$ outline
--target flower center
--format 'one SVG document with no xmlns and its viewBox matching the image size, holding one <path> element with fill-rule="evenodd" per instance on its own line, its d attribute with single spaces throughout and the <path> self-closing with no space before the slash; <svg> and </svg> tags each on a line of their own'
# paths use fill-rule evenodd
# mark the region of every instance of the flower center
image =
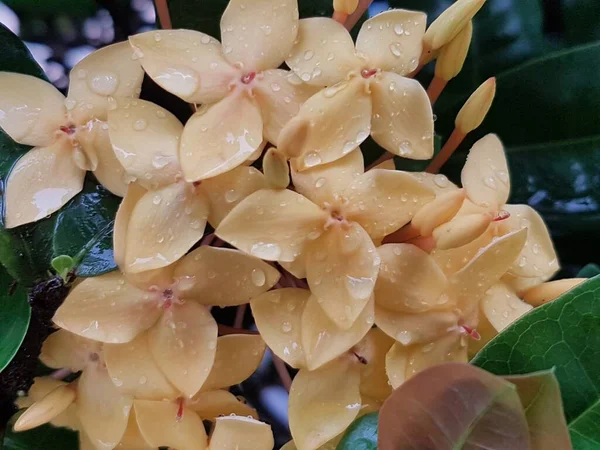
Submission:
<svg viewBox="0 0 600 450">
<path fill-rule="evenodd" d="M 255 78 L 256 76 L 256 72 L 250 72 L 243 75 L 242 74 L 241 81 L 242 83 L 247 85 L 251 83 Z"/>
<path fill-rule="evenodd" d="M 377 73 L 377 69 L 363 69 L 361 72 L 361 76 L 366 79 L 367 79 L 373 76 Z"/>
<path fill-rule="evenodd" d="M 493 221 L 496 222 L 502 221 L 507 219 L 510 217 L 510 213 L 509 212 L 505 210 L 500 210 L 502 211 L 499 211 Z"/>
<path fill-rule="evenodd" d="M 184 411 L 184 399 L 185 398 L 181 397 L 177 399 L 178 404 L 178 408 L 176 416 L 176 421 L 179 422 L 183 419 Z"/>
<path fill-rule="evenodd" d="M 168 288 L 170 289 L 165 289 L 162 294 L 163 302 L 163 309 L 167 309 L 171 307 L 173 303 L 176 299 L 172 289 Z"/>
<path fill-rule="evenodd" d="M 323 202 L 323 210 L 329 214 L 329 217 L 325 225 L 325 230 L 332 226 L 337 226 L 341 225 L 344 226 L 349 224 L 344 215 L 342 206 L 348 202 L 342 202 L 342 205 L 337 205 L 333 205 L 328 202 Z"/>
<path fill-rule="evenodd" d="M 466 325 L 461 325 L 462 330 L 467 334 L 473 339 L 477 341 L 481 339 L 481 337 L 479 333 L 474 329 Z"/>
<path fill-rule="evenodd" d="M 76 129 L 75 125 L 70 125 L 68 126 L 62 126 L 58 129 L 62 132 L 69 136 L 70 136 L 76 133 Z"/>
</svg>

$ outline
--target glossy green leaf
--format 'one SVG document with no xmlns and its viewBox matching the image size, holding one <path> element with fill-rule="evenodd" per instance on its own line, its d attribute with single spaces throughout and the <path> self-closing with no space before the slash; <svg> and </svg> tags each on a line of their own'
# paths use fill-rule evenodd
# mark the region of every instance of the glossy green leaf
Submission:
<svg viewBox="0 0 600 450">
<path fill-rule="evenodd" d="M 43 71 L 33 58 L 27 48 L 20 39 L 0 22 L 0 71 L 9 71 L 27 74 L 41 78 L 46 80 L 47 79 Z"/>
<path fill-rule="evenodd" d="M 377 450 L 377 443 L 378 413 L 374 413 L 366 414 L 356 420 L 349 426 L 337 447 L 336 450 Z"/>
<path fill-rule="evenodd" d="M 0 373 L 8 365 L 15 355 L 22 343 L 28 328 L 31 314 L 31 309 L 27 300 L 27 294 L 24 288 L 17 286 L 14 292 L 10 292 L 13 280 L 1 266 L 0 269 L 0 328 L 1 332 L 0 343 Z"/>
<path fill-rule="evenodd" d="M 503 331 L 478 353 L 472 363 L 495 374 L 521 374 L 554 368 L 556 377 L 560 385 L 565 413 L 574 449 L 597 449 L 600 444 L 600 361 L 599 357 L 600 341 L 600 275 L 581 284 L 554 301 L 535 309 Z"/>
<path fill-rule="evenodd" d="M 66 280 L 68 275 L 75 267 L 75 262 L 70 256 L 66 255 L 61 255 L 52 259 L 51 265 L 55 272 L 63 278 L 63 280 Z"/>
<path fill-rule="evenodd" d="M 600 274 L 600 266 L 596 264 L 592 263 L 589 263 L 580 270 L 577 275 L 577 278 L 591 278 L 595 276 Z"/>
<path fill-rule="evenodd" d="M 79 448 L 77 432 L 72 431 L 65 428 L 60 428 L 49 425 L 44 425 L 25 432 L 13 432 L 12 427 L 18 416 L 18 414 L 12 417 L 7 427 L 2 444 L 2 450 L 32 450 L 36 449 L 43 450 L 76 450 Z"/>
<path fill-rule="evenodd" d="M 26 16 L 30 15 L 39 17 L 50 16 L 59 14 L 71 17 L 86 18 L 93 16 L 97 8 L 95 0 L 78 0 L 75 2 L 66 2 L 63 0 L 45 0 L 41 2 L 38 0 L 3 0 L 3 2 L 20 15 Z"/>
</svg>

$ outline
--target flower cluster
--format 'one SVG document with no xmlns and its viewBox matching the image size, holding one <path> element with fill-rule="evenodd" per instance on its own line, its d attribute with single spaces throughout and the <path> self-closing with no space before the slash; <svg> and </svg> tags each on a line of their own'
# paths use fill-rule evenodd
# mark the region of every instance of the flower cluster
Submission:
<svg viewBox="0 0 600 450">
<path fill-rule="evenodd" d="M 227 389 L 249 377 L 260 364 L 266 348 L 298 371 L 290 389 L 289 418 L 293 440 L 286 447 L 302 450 L 329 449 L 358 415 L 377 410 L 393 389 L 424 368 L 445 361 L 467 361 L 468 355 L 535 305 L 555 297 L 566 285 L 549 288 L 544 284 L 559 268 L 543 219 L 527 205 L 507 205 L 511 182 L 501 141 L 494 135 L 485 136 L 471 148 L 459 188 L 441 174 L 397 171 L 386 155 L 378 166 L 366 168 L 359 145 L 370 136 L 391 155 L 424 160 L 433 156 L 434 96 L 411 76 L 437 55 L 446 82 L 460 71 L 471 38 L 471 19 L 484 1 L 459 0 L 426 30 L 425 14 L 391 9 L 364 22 L 355 44 L 346 28 L 333 18 L 299 19 L 297 0 L 231 0 L 221 20 L 222 42 L 193 30 L 151 31 L 93 53 L 74 67 L 67 99 L 45 81 L 19 74 L 0 72 L 0 127 L 17 142 L 35 147 L 17 162 L 7 181 L 5 221 L 8 228 L 34 222 L 57 210 L 81 190 L 86 169 L 115 194 L 123 197 L 114 226 L 114 255 L 119 271 L 77 281 L 53 320 L 59 328 L 44 344 L 41 360 L 50 367 L 82 373 L 71 383 L 40 377 L 18 405 L 27 408 L 14 427 L 22 431 L 46 422 L 80 431 L 81 448 L 105 450 L 116 448 L 238 449 L 269 450 L 275 443 L 269 426 Z M 441 153 L 448 153 L 482 121 L 493 97 L 493 80 L 474 94 L 457 118 L 457 133 Z M 194 105 L 195 112 L 184 125 L 166 109 L 138 98 L 144 72 L 165 90 Z M 209 309 L 250 304 L 259 335 L 222 334 Z M 348 16 L 357 6 L 335 1 L 337 18 Z M 216 232 L 207 235 L 207 222 Z"/>
</svg>

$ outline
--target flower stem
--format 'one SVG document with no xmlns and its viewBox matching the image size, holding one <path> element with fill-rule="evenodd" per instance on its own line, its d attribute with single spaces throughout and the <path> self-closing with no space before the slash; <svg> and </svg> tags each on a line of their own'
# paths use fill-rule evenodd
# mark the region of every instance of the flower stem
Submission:
<svg viewBox="0 0 600 450">
<path fill-rule="evenodd" d="M 443 91 L 447 84 L 447 81 L 439 77 L 435 76 L 431 82 L 427 89 L 427 93 L 430 99 L 431 104 L 433 106 Z"/>
<path fill-rule="evenodd" d="M 426 172 L 435 174 L 439 172 L 440 168 L 445 164 L 464 139 L 466 135 L 459 130 L 455 128 L 449 138 L 445 143 L 441 150 L 436 156 L 425 170 Z"/>
<path fill-rule="evenodd" d="M 160 23 L 162 29 L 172 29 L 172 24 L 168 7 L 167 0 L 154 0 L 155 5 L 157 13 Z"/>
<path fill-rule="evenodd" d="M 287 391 L 289 393 L 292 383 L 292 379 L 286 366 L 284 361 L 282 360 L 276 355 L 272 352 L 273 363 L 281 381 L 283 386 Z"/>
</svg>

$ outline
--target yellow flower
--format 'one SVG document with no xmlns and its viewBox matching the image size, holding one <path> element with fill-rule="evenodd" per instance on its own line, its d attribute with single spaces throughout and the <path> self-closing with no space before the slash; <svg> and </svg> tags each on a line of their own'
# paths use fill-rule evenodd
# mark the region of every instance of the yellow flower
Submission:
<svg viewBox="0 0 600 450">
<path fill-rule="evenodd" d="M 110 138 L 116 155 L 127 173 L 136 183 L 130 185 L 117 214 L 114 244 L 116 261 L 123 270 L 129 273 L 136 273 L 164 267 L 178 260 L 203 236 L 207 219 L 213 227 L 217 226 L 226 214 L 247 195 L 266 186 L 262 173 L 253 167 L 241 166 L 213 178 L 194 183 L 188 183 L 183 180 L 178 151 L 183 126 L 176 117 L 166 110 L 152 103 L 140 100 L 134 100 L 108 112 L 108 121 Z"/>
<path fill-rule="evenodd" d="M 301 19 L 298 34 L 298 40 L 286 62 L 306 84 L 324 88 L 304 103 L 297 116 L 287 124 L 281 134 L 279 147 L 291 157 L 297 157 L 299 170 L 337 160 L 361 144 L 370 134 L 377 143 L 394 154 L 413 159 L 429 159 L 433 153 L 433 115 L 429 99 L 423 87 L 416 81 L 405 77 L 418 66 L 426 23 L 426 14 L 404 10 L 390 10 L 367 20 L 362 26 L 355 46 L 349 33 L 340 23 L 328 18 Z"/>
<path fill-rule="evenodd" d="M 305 272 L 311 290 L 330 319 L 343 329 L 351 327 L 366 305 L 371 296 L 379 268 L 379 260 L 374 243 L 407 223 L 418 209 L 433 197 L 433 193 L 410 175 L 404 172 L 384 170 L 371 170 L 365 173 L 360 148 L 341 159 L 303 172 L 293 172 L 294 185 L 297 191 L 268 189 L 255 192 L 237 205 L 225 218 L 216 230 L 217 235 L 243 251 L 266 260 L 287 263 L 297 261 L 296 273 Z"/>
<path fill-rule="evenodd" d="M 261 0 L 246 4 L 244 0 L 231 0 L 221 19 L 222 44 L 206 34 L 189 30 L 155 31 L 132 36 L 130 41 L 140 58 L 142 65 L 150 77 L 166 90 L 189 102 L 207 104 L 187 121 L 182 137 L 180 153 L 185 179 L 192 182 L 216 176 L 242 164 L 261 144 L 264 139 L 276 144 L 283 125 L 296 114 L 300 106 L 314 91 L 291 73 L 278 69 L 291 49 L 298 31 L 298 9 L 296 0 Z"/>
<path fill-rule="evenodd" d="M 5 223 L 8 229 L 24 224 L 37 221 L 58 210 L 82 189 L 86 170 L 91 170 L 104 186 L 117 195 L 124 195 L 126 187 L 121 166 L 115 157 L 110 145 L 107 126 L 104 122 L 109 108 L 121 99 L 139 96 L 143 75 L 143 71 L 138 62 L 132 59 L 133 51 L 127 43 L 119 43 L 101 49 L 84 58 L 71 70 L 69 91 L 66 100 L 60 92 L 49 83 L 35 77 L 16 73 L 0 72 L 0 127 L 16 142 L 35 147 L 17 161 L 7 180 Z"/>
<path fill-rule="evenodd" d="M 234 250 L 201 246 L 173 265 L 129 278 L 118 272 L 87 279 L 76 286 L 56 313 L 53 320 L 59 327 L 88 338 L 109 343 L 126 343 L 132 341 L 144 331 L 148 329 L 148 345 L 154 360 L 169 382 L 187 397 L 195 395 L 205 383 L 214 364 L 217 345 L 217 325 L 206 305 L 232 306 L 246 303 L 252 298 L 270 289 L 279 280 L 279 272 L 258 259 Z"/>
</svg>

